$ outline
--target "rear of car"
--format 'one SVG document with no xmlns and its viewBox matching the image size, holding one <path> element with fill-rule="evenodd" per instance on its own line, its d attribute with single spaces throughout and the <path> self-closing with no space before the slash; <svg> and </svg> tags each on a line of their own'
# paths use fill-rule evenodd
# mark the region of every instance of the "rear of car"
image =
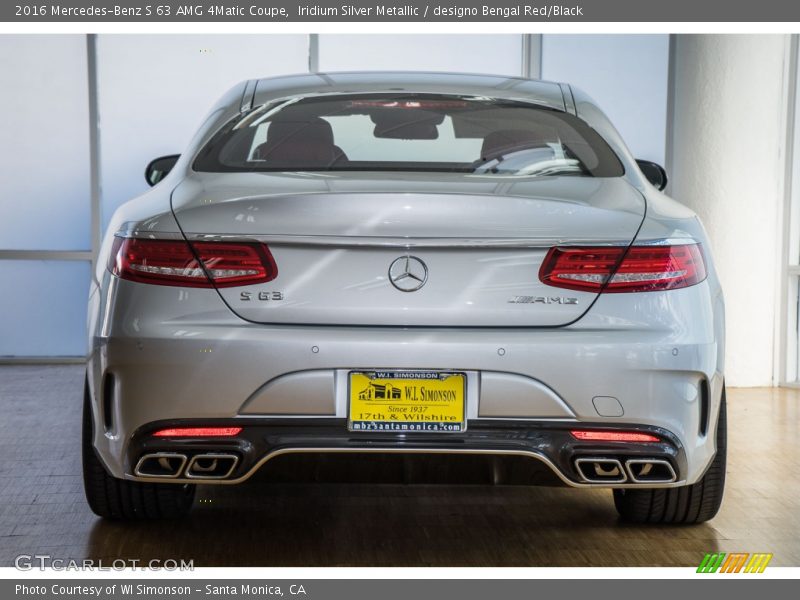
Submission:
<svg viewBox="0 0 800 600">
<path fill-rule="evenodd" d="M 521 457 L 531 469 L 541 465 L 565 486 L 612 488 L 622 516 L 637 521 L 698 522 L 712 517 L 721 501 L 724 456 L 723 306 L 705 235 L 695 215 L 648 185 L 613 128 L 589 100 L 567 86 L 494 77 L 344 74 L 246 82 L 221 101 L 169 175 L 150 192 L 119 209 L 109 229 L 90 303 L 92 350 L 87 381 L 86 437 L 87 495 L 96 513 L 113 518 L 176 516 L 190 507 L 193 483 L 241 483 L 272 458 L 291 453 L 387 453 Z M 116 497 L 92 493 L 113 482 Z"/>
</svg>

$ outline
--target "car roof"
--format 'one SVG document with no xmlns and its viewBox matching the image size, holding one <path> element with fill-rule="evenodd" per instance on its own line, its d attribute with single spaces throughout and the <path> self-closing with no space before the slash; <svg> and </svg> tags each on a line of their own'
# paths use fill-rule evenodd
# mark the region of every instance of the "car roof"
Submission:
<svg viewBox="0 0 800 600">
<path fill-rule="evenodd" d="M 259 105 L 276 99 L 297 96 L 357 93 L 403 92 L 470 95 L 527 101 L 558 110 L 574 112 L 574 105 L 569 85 L 559 83 L 500 75 L 436 72 L 377 71 L 355 71 L 351 72 L 326 72 L 265 78 L 247 82 L 242 104 Z"/>
</svg>

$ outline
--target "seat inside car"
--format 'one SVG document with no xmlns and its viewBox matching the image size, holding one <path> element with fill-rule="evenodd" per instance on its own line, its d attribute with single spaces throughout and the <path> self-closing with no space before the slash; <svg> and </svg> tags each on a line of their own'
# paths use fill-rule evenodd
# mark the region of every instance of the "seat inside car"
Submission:
<svg viewBox="0 0 800 600">
<path fill-rule="evenodd" d="M 254 158 L 278 165 L 328 166 L 347 159 L 342 149 L 335 145 L 331 124 L 319 117 L 274 120 L 270 123 L 266 141 L 257 147 L 254 153 Z"/>
<path fill-rule="evenodd" d="M 553 141 L 548 139 L 539 132 L 531 130 L 498 130 L 487 135 L 483 140 L 480 157 L 484 160 L 495 158 L 520 150 L 534 148 L 548 148 L 548 142 Z"/>
</svg>

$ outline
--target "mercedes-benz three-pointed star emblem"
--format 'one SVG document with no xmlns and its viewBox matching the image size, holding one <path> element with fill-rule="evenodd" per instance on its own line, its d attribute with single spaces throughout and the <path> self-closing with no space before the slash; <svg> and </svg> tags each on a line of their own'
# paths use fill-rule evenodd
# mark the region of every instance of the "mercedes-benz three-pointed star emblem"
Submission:
<svg viewBox="0 0 800 600">
<path fill-rule="evenodd" d="M 416 291 L 425 285 L 428 277 L 428 269 L 425 263 L 421 259 L 408 255 L 395 259 L 390 265 L 388 274 L 390 281 L 395 288 L 404 292 L 411 292 Z"/>
</svg>

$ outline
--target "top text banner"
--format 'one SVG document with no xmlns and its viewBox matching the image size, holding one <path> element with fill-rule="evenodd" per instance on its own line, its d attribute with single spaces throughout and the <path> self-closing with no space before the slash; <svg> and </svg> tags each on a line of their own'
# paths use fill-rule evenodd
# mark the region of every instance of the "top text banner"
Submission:
<svg viewBox="0 0 800 600">
<path fill-rule="evenodd" d="M 0 22 L 198 22 L 209 21 L 252 22 L 438 22 L 478 21 L 519 22 L 800 22 L 800 2 L 793 0 L 536 0 L 522 4 L 511 0 L 407 0 L 387 3 L 373 0 L 320 0 L 307 2 L 302 0 L 223 0 L 206 2 L 169 0 L 67 0 L 25 2 L 18 0 L 4 0 L 0 5 Z"/>
</svg>

